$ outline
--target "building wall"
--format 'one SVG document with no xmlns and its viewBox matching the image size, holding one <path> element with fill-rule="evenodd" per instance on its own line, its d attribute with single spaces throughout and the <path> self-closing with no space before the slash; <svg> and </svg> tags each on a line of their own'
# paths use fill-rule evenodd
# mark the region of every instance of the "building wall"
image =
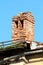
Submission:
<svg viewBox="0 0 43 65">
<path fill-rule="evenodd" d="M 25 40 L 33 41 L 34 39 L 34 24 L 33 24 L 30 22 L 25 20 L 26 24 L 25 25 L 26 32 L 26 36 Z"/>
<path fill-rule="evenodd" d="M 16 40 L 19 39 L 19 40 L 25 40 L 26 41 L 28 40 L 28 41 L 34 41 L 34 19 L 30 12 L 24 12 L 24 13 L 21 13 L 16 16 L 13 16 L 13 18 L 12 18 L 12 40 Z M 18 22 L 18 25 L 17 24 L 16 22 Z M 23 27 L 22 27 L 22 24 L 23 24 Z M 20 22 L 23 22 L 23 23 Z M 17 27 L 18 26 L 18 27 Z"/>
</svg>

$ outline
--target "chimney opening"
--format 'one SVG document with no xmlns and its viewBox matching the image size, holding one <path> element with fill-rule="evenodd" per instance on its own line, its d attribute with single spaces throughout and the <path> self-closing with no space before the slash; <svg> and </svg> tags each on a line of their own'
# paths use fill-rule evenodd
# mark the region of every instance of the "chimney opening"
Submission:
<svg viewBox="0 0 43 65">
<path fill-rule="evenodd" d="M 21 20 L 22 28 L 23 26 L 23 20 Z"/>
<path fill-rule="evenodd" d="M 18 21 L 15 21 L 16 24 L 16 28 L 18 28 Z"/>
</svg>

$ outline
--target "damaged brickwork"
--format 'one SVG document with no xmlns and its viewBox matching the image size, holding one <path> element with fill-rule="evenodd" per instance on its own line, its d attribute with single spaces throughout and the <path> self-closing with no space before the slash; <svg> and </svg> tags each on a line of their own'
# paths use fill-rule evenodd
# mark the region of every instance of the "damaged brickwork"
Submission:
<svg viewBox="0 0 43 65">
<path fill-rule="evenodd" d="M 18 40 L 16 39 L 20 40 L 23 40 L 28 41 L 26 40 L 30 41 L 34 41 L 34 18 L 30 12 L 23 12 L 25 13 L 21 13 L 16 16 L 13 16 L 12 19 L 12 40 Z"/>
</svg>

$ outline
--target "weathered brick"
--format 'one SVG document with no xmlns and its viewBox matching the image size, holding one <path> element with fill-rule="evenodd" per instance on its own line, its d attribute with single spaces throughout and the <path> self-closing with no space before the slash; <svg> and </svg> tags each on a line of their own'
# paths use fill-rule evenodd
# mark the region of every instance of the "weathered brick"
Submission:
<svg viewBox="0 0 43 65">
<path fill-rule="evenodd" d="M 30 12 L 25 12 L 23 13 L 18 14 L 20 15 L 14 16 L 13 15 L 12 22 L 12 40 L 18 39 L 23 40 L 21 39 L 25 39 L 26 42 L 26 40 L 30 41 L 28 40 L 33 41 L 34 41 L 34 18 Z M 22 26 L 23 24 L 23 28 Z M 16 23 L 15 24 L 15 22 L 16 22 Z M 18 23 L 17 24 L 17 22 L 18 22 Z M 17 26 L 18 26 L 18 27 L 17 28 Z"/>
</svg>

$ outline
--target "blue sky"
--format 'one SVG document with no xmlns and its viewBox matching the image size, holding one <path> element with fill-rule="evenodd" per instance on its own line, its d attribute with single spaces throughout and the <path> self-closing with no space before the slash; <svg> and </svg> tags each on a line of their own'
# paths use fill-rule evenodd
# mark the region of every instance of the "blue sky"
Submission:
<svg viewBox="0 0 43 65">
<path fill-rule="evenodd" d="M 34 17 L 35 22 L 34 31 L 34 40 L 37 41 L 43 42 L 43 0 L 0 0 L 0 42 L 3 41 L 7 40 L 11 40 L 12 32 L 11 34 L 12 28 L 11 24 L 12 26 L 12 16 L 14 16 L 21 12 L 26 12 L 30 11 Z"/>
</svg>

